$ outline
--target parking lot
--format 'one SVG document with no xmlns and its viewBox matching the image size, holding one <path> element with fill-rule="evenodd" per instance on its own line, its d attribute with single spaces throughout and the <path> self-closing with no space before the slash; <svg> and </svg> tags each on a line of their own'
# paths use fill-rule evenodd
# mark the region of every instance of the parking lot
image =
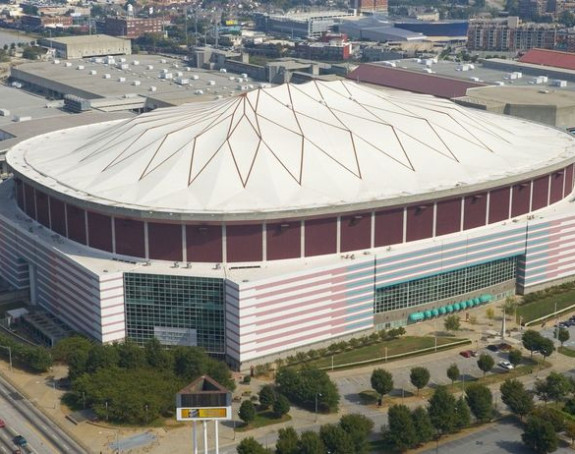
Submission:
<svg viewBox="0 0 575 454">
<path fill-rule="evenodd" d="M 556 322 L 552 321 L 553 322 L 548 322 L 546 327 L 540 331 L 542 335 L 555 341 L 558 346 L 559 342 L 555 339 L 555 328 L 554 326 Z M 575 348 L 575 319 L 572 319 L 573 321 L 570 326 L 564 327 L 568 330 L 570 335 L 570 339 L 563 344 L 567 347 Z M 568 320 L 559 318 L 558 323 L 564 322 Z"/>
</svg>

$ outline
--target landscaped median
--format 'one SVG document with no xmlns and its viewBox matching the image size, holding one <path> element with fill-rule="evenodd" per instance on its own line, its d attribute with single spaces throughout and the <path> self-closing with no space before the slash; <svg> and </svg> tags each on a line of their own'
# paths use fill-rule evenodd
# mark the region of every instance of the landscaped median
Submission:
<svg viewBox="0 0 575 454">
<path fill-rule="evenodd" d="M 338 353 L 330 356 L 311 361 L 307 363 L 321 369 L 330 370 L 349 368 L 370 364 L 375 364 L 400 359 L 411 356 L 421 355 L 438 351 L 462 346 L 471 343 L 470 339 L 464 338 L 424 336 L 426 337 L 410 336 L 406 336 L 399 338 Z"/>
</svg>

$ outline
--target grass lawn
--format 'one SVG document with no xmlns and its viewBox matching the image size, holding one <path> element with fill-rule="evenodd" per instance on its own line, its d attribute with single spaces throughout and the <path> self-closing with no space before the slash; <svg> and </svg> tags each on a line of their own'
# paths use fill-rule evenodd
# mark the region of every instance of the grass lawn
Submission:
<svg viewBox="0 0 575 454">
<path fill-rule="evenodd" d="M 575 289 L 564 293 L 543 298 L 533 302 L 521 305 L 517 307 L 517 317 L 522 316 L 525 323 L 553 313 L 555 309 L 555 303 L 557 303 L 557 311 L 564 309 L 575 304 Z"/>
<path fill-rule="evenodd" d="M 388 357 L 396 355 L 434 347 L 435 337 L 430 337 L 404 336 L 393 340 L 386 341 L 335 354 L 333 356 L 333 362 L 334 366 L 378 359 L 384 362 L 386 355 L 386 347 Z M 306 363 L 321 368 L 330 368 L 332 363 L 331 355 Z M 437 337 L 437 343 L 438 347 L 457 341 L 463 341 L 466 339 L 451 337 Z"/>
<path fill-rule="evenodd" d="M 567 347 L 559 347 L 558 350 L 559 353 L 570 357 L 575 357 L 575 350 L 571 349 Z"/>
<path fill-rule="evenodd" d="M 243 432 L 258 428 L 267 426 L 291 420 L 291 416 L 288 414 L 279 419 L 275 418 L 275 417 L 272 411 L 266 411 L 256 414 L 256 419 L 248 425 L 238 426 L 236 429 L 237 432 Z"/>
</svg>

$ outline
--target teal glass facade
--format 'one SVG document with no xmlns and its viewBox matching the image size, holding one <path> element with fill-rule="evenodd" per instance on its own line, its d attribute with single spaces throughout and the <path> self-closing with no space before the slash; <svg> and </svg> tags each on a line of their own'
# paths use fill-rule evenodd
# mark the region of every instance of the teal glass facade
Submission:
<svg viewBox="0 0 575 454">
<path fill-rule="evenodd" d="M 389 286 L 377 288 L 375 293 L 374 312 L 377 313 L 414 307 L 428 303 L 462 295 L 489 287 L 516 278 L 517 262 L 517 256 L 502 259 L 427 277 Z"/>
<path fill-rule="evenodd" d="M 127 338 L 141 344 L 154 337 L 158 337 L 163 344 L 174 345 L 180 343 L 202 347 L 210 354 L 225 354 L 225 346 L 224 283 L 222 279 L 183 276 L 124 273 Z"/>
</svg>

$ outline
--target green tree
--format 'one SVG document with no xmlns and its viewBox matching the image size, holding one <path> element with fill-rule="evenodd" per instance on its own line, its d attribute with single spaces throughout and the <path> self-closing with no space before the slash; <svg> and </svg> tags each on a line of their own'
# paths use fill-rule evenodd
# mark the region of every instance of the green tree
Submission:
<svg viewBox="0 0 575 454">
<path fill-rule="evenodd" d="M 136 343 L 127 339 L 123 342 L 115 346 L 119 357 L 118 365 L 123 368 L 130 369 L 145 368 L 147 364 L 145 353 L 143 349 Z"/>
<path fill-rule="evenodd" d="M 527 422 L 522 437 L 523 443 L 534 451 L 539 454 L 544 454 L 554 452 L 558 447 L 558 438 L 551 424 L 551 423 L 536 417 L 531 417 Z"/>
<path fill-rule="evenodd" d="M 454 363 L 453 363 L 448 367 L 447 372 L 447 377 L 451 380 L 452 384 L 457 380 L 458 380 L 460 376 L 460 372 L 458 366 Z"/>
<path fill-rule="evenodd" d="M 526 330 L 522 336 L 522 341 L 523 345 L 530 353 L 532 358 L 533 352 L 539 350 L 541 345 L 541 342 L 543 338 L 540 333 L 534 330 Z"/>
<path fill-rule="evenodd" d="M 67 359 L 68 365 L 68 376 L 70 379 L 72 381 L 86 373 L 86 366 L 88 361 L 89 351 L 80 349 L 75 352 L 70 354 Z"/>
<path fill-rule="evenodd" d="M 522 353 L 521 351 L 517 349 L 512 349 L 508 354 L 508 359 L 511 364 L 515 367 L 516 367 L 521 363 L 522 359 Z"/>
<path fill-rule="evenodd" d="M 345 432 L 339 425 L 333 424 L 326 424 L 321 426 L 320 431 L 320 436 L 326 449 L 333 454 L 354 454 L 354 445 L 350 435 Z"/>
<path fill-rule="evenodd" d="M 326 450 L 325 446 L 320 436 L 317 432 L 313 431 L 306 431 L 301 434 L 300 440 L 298 444 L 299 454 L 325 454 Z"/>
<path fill-rule="evenodd" d="M 567 420 L 565 424 L 565 433 L 569 438 L 571 441 L 570 446 L 571 444 L 572 447 L 575 442 L 575 421 Z"/>
<path fill-rule="evenodd" d="M 556 433 L 562 432 L 565 427 L 565 416 L 562 411 L 556 408 L 549 406 L 537 406 L 532 412 L 530 416 L 537 417 L 550 423 Z"/>
<path fill-rule="evenodd" d="M 277 373 L 276 378 L 277 391 L 285 396 L 292 402 L 300 405 L 310 410 L 315 410 L 316 398 L 319 411 L 328 411 L 332 412 L 337 411 L 340 397 L 336 386 L 330 379 L 327 373 L 314 367 L 305 366 L 298 370 L 291 368 L 280 368 Z"/>
<path fill-rule="evenodd" d="M 450 315 L 445 318 L 444 322 L 444 326 L 447 331 L 457 331 L 459 330 L 461 325 L 460 322 L 460 317 L 456 315 Z"/>
<path fill-rule="evenodd" d="M 104 368 L 108 369 L 117 366 L 119 363 L 119 355 L 117 349 L 112 345 L 104 345 L 94 344 L 89 353 L 86 367 L 86 371 L 91 374 L 100 368 Z"/>
<path fill-rule="evenodd" d="M 256 414 L 256 410 L 253 402 L 249 400 L 242 401 L 239 411 L 239 417 L 244 423 L 249 424 L 255 420 Z"/>
<path fill-rule="evenodd" d="M 42 373 L 48 371 L 53 364 L 52 359 L 50 352 L 46 349 L 42 347 L 28 347 L 25 351 L 24 355 L 20 359 L 34 372 Z"/>
<path fill-rule="evenodd" d="M 426 386 L 429 382 L 430 378 L 430 374 L 428 369 L 424 367 L 413 367 L 410 372 L 410 380 L 412 385 L 416 387 L 418 391 L 418 396 L 420 390 Z"/>
<path fill-rule="evenodd" d="M 413 410 L 412 414 L 412 418 L 417 438 L 417 443 L 418 445 L 426 443 L 430 441 L 433 437 L 435 433 L 434 428 L 431 422 L 429 415 L 427 411 L 424 407 L 418 407 Z"/>
<path fill-rule="evenodd" d="M 390 407 L 388 414 L 388 427 L 384 437 L 391 443 L 395 450 L 403 452 L 410 448 L 415 446 L 418 442 L 417 434 L 409 408 L 404 405 L 394 405 Z"/>
<path fill-rule="evenodd" d="M 339 422 L 340 427 L 351 437 L 354 447 L 354 454 L 367 454 L 370 452 L 370 448 L 368 438 L 373 428 L 374 424 L 372 420 L 361 414 L 349 414 L 342 416 Z"/>
<path fill-rule="evenodd" d="M 247 437 L 240 442 L 236 448 L 237 454 L 269 454 L 269 451 L 252 437 Z"/>
<path fill-rule="evenodd" d="M 452 433 L 457 426 L 456 401 L 454 396 L 449 392 L 445 386 L 438 386 L 429 401 L 428 411 L 431 422 L 437 431 L 441 434 Z"/>
<path fill-rule="evenodd" d="M 565 328 L 561 327 L 558 331 L 557 337 L 560 343 L 561 343 L 561 347 L 563 347 L 563 344 L 569 340 L 570 338 L 569 330 L 568 330 Z"/>
<path fill-rule="evenodd" d="M 483 375 L 485 376 L 485 374 L 491 370 L 494 366 L 494 360 L 492 356 L 488 354 L 481 354 L 477 362 L 479 369 L 483 371 Z"/>
<path fill-rule="evenodd" d="M 383 369 L 377 368 L 373 370 L 371 377 L 371 384 L 372 388 L 379 394 L 381 398 L 393 390 L 393 377 L 391 373 Z"/>
<path fill-rule="evenodd" d="M 298 445 L 300 441 L 297 433 L 293 427 L 288 427 L 279 429 L 278 434 L 278 440 L 276 444 L 276 454 L 299 454 L 299 450 Z"/>
<path fill-rule="evenodd" d="M 259 393 L 259 402 L 262 408 L 263 409 L 267 409 L 271 407 L 274 403 L 276 399 L 276 393 L 274 387 L 271 385 L 264 385 L 261 389 Z"/>
<path fill-rule="evenodd" d="M 273 412 L 275 417 L 279 419 L 286 415 L 290 410 L 290 404 L 288 399 L 284 395 L 278 395 L 273 404 Z"/>
<path fill-rule="evenodd" d="M 486 422 L 492 419 L 493 413 L 493 397 L 489 388 L 483 384 L 473 383 L 466 388 L 466 400 L 471 411 L 477 420 L 481 422 Z"/>
<path fill-rule="evenodd" d="M 457 420 L 456 424 L 458 431 L 468 427 L 471 423 L 471 411 L 464 397 L 460 396 L 456 403 L 456 408 Z"/>
<path fill-rule="evenodd" d="M 539 350 L 540 352 L 543 356 L 545 358 L 549 357 L 555 350 L 555 348 L 553 340 L 546 338 L 542 338 L 539 345 Z"/>
<path fill-rule="evenodd" d="M 518 415 L 521 421 L 523 421 L 523 417 L 529 414 L 534 408 L 533 396 L 525 388 L 521 381 L 514 379 L 508 379 L 500 386 L 501 398 L 503 403 L 508 406 L 512 413 Z"/>
<path fill-rule="evenodd" d="M 77 335 L 75 335 L 70 337 L 60 340 L 52 350 L 52 356 L 55 362 L 61 362 L 68 363 L 71 357 L 75 355 L 80 351 L 86 352 L 86 358 L 93 345 L 91 341 L 84 337 Z"/>
<path fill-rule="evenodd" d="M 558 402 L 564 399 L 572 389 L 572 385 L 569 379 L 560 373 L 554 372 L 550 372 L 548 376 L 543 380 L 537 380 L 535 384 L 535 391 L 538 397 L 545 402 L 552 400 Z"/>
<path fill-rule="evenodd" d="M 150 366 L 157 369 L 164 370 L 173 370 L 173 358 L 164 346 L 161 345 L 158 339 L 153 338 L 146 342 L 144 347 L 147 361 Z"/>
</svg>

